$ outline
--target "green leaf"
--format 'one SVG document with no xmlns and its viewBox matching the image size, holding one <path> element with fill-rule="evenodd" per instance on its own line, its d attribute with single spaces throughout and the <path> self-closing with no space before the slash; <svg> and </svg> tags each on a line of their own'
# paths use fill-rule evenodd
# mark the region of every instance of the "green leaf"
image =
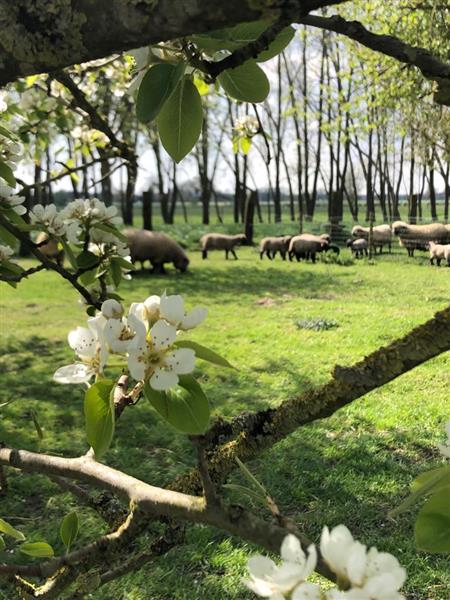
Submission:
<svg viewBox="0 0 450 600">
<path fill-rule="evenodd" d="M 8 217 L 9 221 L 18 227 L 22 231 L 30 231 L 38 228 L 37 227 L 27 224 L 20 215 L 19 215 L 11 208 L 3 210 L 4 214 Z"/>
<path fill-rule="evenodd" d="M 241 485 L 237 484 L 225 484 L 221 487 L 240 493 L 239 494 L 248 496 L 252 499 L 256 501 L 265 505 L 267 504 L 267 497 L 262 495 L 259 493 L 251 489 Z"/>
<path fill-rule="evenodd" d="M 77 261 L 77 260 L 68 242 L 63 239 L 59 239 L 64 249 L 65 253 L 68 258 L 72 268 L 76 269 L 78 268 Z"/>
<path fill-rule="evenodd" d="M 61 522 L 60 531 L 60 537 L 68 552 L 70 551 L 70 548 L 75 540 L 78 534 L 79 526 L 78 514 L 74 511 L 65 516 Z"/>
<path fill-rule="evenodd" d="M 35 410 L 31 410 L 31 417 L 37 433 L 39 440 L 43 440 L 44 436 L 44 434 L 38 420 L 36 411 Z"/>
<path fill-rule="evenodd" d="M 120 284 L 122 280 L 122 269 L 120 265 L 113 258 L 110 262 L 110 269 L 109 269 L 112 280 L 116 289 Z"/>
<path fill-rule="evenodd" d="M 158 132 L 163 146 L 174 161 L 178 163 L 186 156 L 196 143 L 200 135 L 203 121 L 203 113 L 200 95 L 197 89 L 193 83 L 189 78 L 184 78 L 178 83 L 177 87 L 160 112 L 157 119 Z"/>
<path fill-rule="evenodd" d="M 118 239 L 123 242 L 127 244 L 128 240 L 125 235 L 122 234 L 115 226 L 108 223 L 96 223 L 94 228 L 92 229 L 97 229 L 113 234 Z"/>
<path fill-rule="evenodd" d="M 31 542 L 22 544 L 19 548 L 21 552 L 32 557 L 39 558 L 53 557 L 54 553 L 53 548 L 46 542 L 41 541 L 39 542 Z"/>
<path fill-rule="evenodd" d="M 183 391 L 173 390 L 169 392 L 163 392 L 155 390 L 147 382 L 144 387 L 144 393 L 146 397 L 161 416 L 178 431 L 188 434 L 199 434 L 204 433 L 208 426 L 210 416 L 209 403 L 201 387 L 192 375 L 180 375 L 179 386 L 183 388 Z"/>
<path fill-rule="evenodd" d="M 98 381 L 89 388 L 86 393 L 84 403 L 84 411 L 86 422 L 86 426 L 87 440 L 94 450 L 96 458 L 100 458 L 108 449 L 111 443 L 113 437 L 115 424 L 113 399 L 112 394 L 115 385 L 114 381 L 107 379 L 103 379 Z"/>
<path fill-rule="evenodd" d="M 412 485 L 413 491 L 399 506 L 389 512 L 388 515 L 392 517 L 404 512 L 417 502 L 418 499 L 432 492 L 433 489 L 439 488 L 440 484 L 448 485 L 448 479 L 450 467 L 446 465 L 445 467 L 434 469 L 423 474 L 414 480 Z"/>
<path fill-rule="evenodd" d="M 2 536 L 0 536 L 0 552 L 4 550 L 6 546 L 5 542 Z"/>
<path fill-rule="evenodd" d="M 235 368 L 224 358 L 212 350 L 194 341 L 188 340 L 179 340 L 174 343 L 174 345 L 180 348 L 189 348 L 193 350 L 198 358 L 212 363 L 221 366 L 229 368 Z"/>
<path fill-rule="evenodd" d="M 149 69 L 143 78 L 139 88 L 136 103 L 136 111 L 137 117 L 141 122 L 146 123 L 155 119 L 161 110 L 165 103 L 171 96 L 184 73 L 186 65 L 185 61 L 175 65 L 168 63 L 160 63 L 153 66 Z"/>
<path fill-rule="evenodd" d="M 264 101 L 270 90 L 270 83 L 264 71 L 258 66 L 254 60 L 250 60 L 240 66 L 233 69 L 228 69 L 219 75 L 218 80 L 220 84 L 228 95 L 233 98 L 240 101 L 256 103 Z"/>
<path fill-rule="evenodd" d="M 95 317 L 96 313 L 96 307 L 91 305 L 86 308 L 86 313 L 91 317 Z"/>
<path fill-rule="evenodd" d="M 89 286 L 93 284 L 95 282 L 97 274 L 97 270 L 95 269 L 90 269 L 80 275 L 79 279 L 83 286 Z"/>
<path fill-rule="evenodd" d="M 87 250 L 83 250 L 76 258 L 77 264 L 80 269 L 89 269 L 98 266 L 99 262 L 99 257 L 93 253 Z"/>
<path fill-rule="evenodd" d="M 417 547 L 422 550 L 435 553 L 450 552 L 450 486 L 446 486 L 429 498 L 420 511 L 417 518 L 415 526 L 415 537 Z"/>
<path fill-rule="evenodd" d="M 240 147 L 244 155 L 247 155 L 250 149 L 252 144 L 252 140 L 250 138 L 244 137 L 240 139 Z"/>
<path fill-rule="evenodd" d="M 2 161 L 0 161 L 0 177 L 4 179 L 8 184 L 9 186 L 14 187 L 16 186 L 16 181 L 12 170 L 7 164 Z"/>
<path fill-rule="evenodd" d="M 12 141 L 15 141 L 17 138 L 17 136 L 4 127 L 2 126 L 0 126 L 0 135 L 6 137 Z"/>
<path fill-rule="evenodd" d="M 18 241 L 16 237 L 6 229 L 2 226 L 0 224 L 0 240 L 11 247 L 14 248 L 18 245 Z"/>
<path fill-rule="evenodd" d="M 136 269 L 135 265 L 121 257 L 117 256 L 118 257 L 113 257 L 113 261 L 117 263 L 122 269 L 130 271 Z"/>
<path fill-rule="evenodd" d="M 295 34 L 294 27 L 288 26 L 279 33 L 275 38 L 269 45 L 267 49 L 261 53 L 256 57 L 256 62 L 264 62 L 276 56 L 281 53 L 292 40 Z"/>
<path fill-rule="evenodd" d="M 13 538 L 21 541 L 26 539 L 25 538 L 24 534 L 16 529 L 8 523 L 2 519 L 0 517 L 0 532 Z"/>
</svg>

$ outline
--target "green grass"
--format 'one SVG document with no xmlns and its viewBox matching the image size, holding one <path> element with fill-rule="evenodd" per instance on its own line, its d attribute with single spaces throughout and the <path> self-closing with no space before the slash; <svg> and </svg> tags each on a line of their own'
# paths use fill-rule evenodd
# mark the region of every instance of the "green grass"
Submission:
<svg viewBox="0 0 450 600">
<path fill-rule="evenodd" d="M 402 254 L 381 257 L 372 264 L 365 260 L 348 265 L 259 261 L 256 249 L 240 248 L 238 261 L 225 261 L 221 252 L 202 262 L 199 252 L 191 251 L 191 271 L 184 276 L 173 271 L 166 277 L 139 273 L 121 289 L 127 301 L 137 301 L 164 291 L 183 293 L 189 306 L 202 305 L 210 309 L 207 324 L 194 332 L 191 337 L 225 355 L 239 370 L 225 372 L 211 365 L 198 365 L 198 374 L 210 398 L 213 414 L 227 417 L 273 405 L 324 382 L 335 364 L 349 365 L 417 325 L 448 304 L 450 293 L 450 269 L 429 267 L 425 258 L 408 259 Z M 363 542 L 394 553 L 409 572 L 406 592 L 412 600 L 448 600 L 449 573 L 448 557 L 428 555 L 415 550 L 413 540 L 413 512 L 390 521 L 385 514 L 406 495 L 409 482 L 419 472 L 440 464 L 436 444 L 443 439 L 443 424 L 449 416 L 449 353 L 434 359 L 336 413 L 333 417 L 304 427 L 250 464 L 252 470 L 270 491 L 285 514 L 295 519 L 310 538 L 317 540 L 323 524 L 346 523 Z M 81 388 L 52 384 L 52 371 L 73 359 L 65 338 L 70 329 L 83 324 L 85 316 L 72 289 L 52 274 L 41 273 L 22 283 L 16 292 L 4 286 L 0 293 L 2 359 L 0 367 L 3 373 L 0 402 L 11 402 L 0 409 L 0 440 L 15 447 L 74 456 L 86 450 L 83 425 Z M 105 587 L 91 596 L 97 600 L 119 598 L 126 600 L 251 599 L 240 583 L 247 557 L 256 550 L 249 545 L 206 527 L 190 528 L 186 545 L 175 549 L 138 572 Z M 114 442 L 106 462 L 155 485 L 164 485 L 195 462 L 187 439 L 168 428 L 150 406 L 142 402 L 133 409 L 127 409 L 119 421 Z M 58 531 L 60 518 L 76 506 L 74 499 L 41 477 L 9 472 L 10 492 L 2 499 L 0 514 L 35 540 L 45 538 L 61 553 Z M 81 508 L 81 544 L 104 527 L 94 513 Z M 319 330 L 298 328 L 298 322 L 315 321 L 336 322 L 337 327 Z M 31 417 L 34 409 L 46 436 L 39 442 Z M 10 588 L 1 588 L 0 598 L 13 598 Z"/>
</svg>

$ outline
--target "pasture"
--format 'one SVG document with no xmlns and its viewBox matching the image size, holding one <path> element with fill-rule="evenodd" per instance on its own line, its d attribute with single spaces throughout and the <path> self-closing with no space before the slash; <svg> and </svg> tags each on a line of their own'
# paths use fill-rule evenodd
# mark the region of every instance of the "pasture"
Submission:
<svg viewBox="0 0 450 600">
<path fill-rule="evenodd" d="M 450 296 L 450 268 L 431 268 L 423 255 L 410 260 L 397 246 L 393 255 L 351 262 L 347 249 L 340 253 L 344 264 L 271 262 L 259 259 L 256 248 L 239 248 L 239 261 L 225 261 L 221 251 L 202 262 L 199 251 L 191 251 L 191 270 L 183 276 L 170 267 L 168 276 L 152 276 L 139 272 L 120 288 L 126 304 L 163 292 L 183 294 L 189 307 L 204 306 L 209 310 L 208 320 L 190 336 L 219 352 L 239 369 L 232 372 L 199 362 L 196 370 L 211 402 L 213 415 L 226 417 L 270 406 L 327 381 L 334 364 L 349 365 L 425 321 L 448 304 Z M 407 494 L 409 481 L 417 474 L 442 462 L 435 445 L 443 439 L 443 425 L 449 414 L 449 353 L 445 353 L 337 412 L 334 416 L 302 428 L 249 465 L 287 515 L 297 521 L 308 536 L 317 541 L 322 524 L 334 525 L 345 522 L 358 539 L 394 554 L 409 572 L 405 592 L 410 600 L 447 600 L 450 581 L 448 557 L 420 553 L 413 548 L 413 511 L 390 521 L 386 513 Z M 3 319 L 1 340 L 3 384 L 0 391 L 0 438 L 6 445 L 70 456 L 86 451 L 81 388 L 57 385 L 51 381 L 54 370 L 74 358 L 66 340 L 68 331 L 85 322 L 85 313 L 72 288 L 55 275 L 44 271 L 21 283 L 17 292 L 3 285 L 0 301 L 2 314 L 15 317 Z M 186 544 L 89 596 L 98 600 L 117 597 L 125 600 L 252 599 L 240 583 L 247 558 L 256 549 L 206 527 L 194 527 L 188 531 Z M 163 486 L 196 462 L 188 441 L 166 425 L 143 399 L 137 406 L 126 411 L 118 423 L 115 438 L 106 462 L 155 485 Z M 45 478 L 14 473 L 9 476 L 10 492 L 2 501 L 2 517 L 27 532 L 29 539 L 46 539 L 59 551 L 63 551 L 54 526 L 75 502 L 69 493 L 63 493 Z M 77 508 L 81 522 L 80 545 L 104 527 L 92 510 Z M 332 327 L 307 328 L 312 322 L 332 323 Z M 1 599 L 11 599 L 11 587 L 0 590 Z M 194 235 L 187 225 L 184 235 L 191 246 Z M 33 414 L 43 431 L 42 440 L 37 436 Z"/>
</svg>

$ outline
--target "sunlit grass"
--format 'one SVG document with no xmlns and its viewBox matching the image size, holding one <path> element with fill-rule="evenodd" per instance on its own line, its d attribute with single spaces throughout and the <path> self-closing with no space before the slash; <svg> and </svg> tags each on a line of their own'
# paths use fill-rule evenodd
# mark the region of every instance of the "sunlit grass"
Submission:
<svg viewBox="0 0 450 600">
<path fill-rule="evenodd" d="M 239 368 L 236 372 L 200 364 L 197 371 L 208 394 L 214 415 L 228 416 L 273 405 L 326 381 L 334 364 L 349 365 L 431 317 L 435 311 L 447 305 L 450 298 L 450 269 L 429 267 L 425 258 L 409 259 L 399 254 L 379 259 L 372 265 L 366 259 L 349 266 L 260 261 L 255 249 L 240 248 L 238 261 L 225 261 L 221 253 L 212 253 L 206 262 L 195 249 L 189 253 L 192 260 L 190 273 L 154 277 L 140 273 L 122 287 L 126 301 L 138 301 L 154 293 L 182 293 L 189 306 L 200 305 L 209 308 L 208 322 L 191 336 L 221 353 Z M 395 553 L 408 570 L 408 598 L 419 600 L 445 600 L 450 580 L 447 559 L 417 552 L 413 545 L 412 513 L 390 521 L 385 513 L 405 495 L 412 476 L 440 460 L 435 447 L 450 412 L 449 353 L 438 357 L 339 411 L 333 417 L 304 427 L 250 464 L 286 514 L 297 520 L 308 535 L 317 541 L 322 525 L 345 522 L 364 542 Z M 87 449 L 83 429 L 82 389 L 54 384 L 51 379 L 53 371 L 73 358 L 66 341 L 67 332 L 85 320 L 84 312 L 71 288 L 52 274 L 40 273 L 14 290 L 1 286 L 0 299 L 2 322 L 2 382 L 0 402 L 11 402 L 0 409 L 0 440 L 15 447 L 73 456 Z M 239 582 L 252 547 L 210 529 L 196 527 L 189 532 L 186 546 L 178 548 L 139 571 L 98 591 L 91 597 L 159 600 L 205 598 L 213 600 L 250 598 Z M 163 485 L 195 462 L 186 438 L 172 431 L 146 403 L 142 402 L 122 415 L 107 462 L 156 485 Z M 61 553 L 57 527 L 62 516 L 76 505 L 73 499 L 43 478 L 10 472 L 10 492 L 1 502 L 1 515 L 26 532 L 30 539 L 46 538 Z M 81 510 L 83 542 L 102 526 L 97 517 L 87 510 Z M 298 328 L 298 321 L 336 321 L 337 327 L 319 330 Z M 31 416 L 34 409 L 46 436 L 39 442 Z M 11 590 L 0 591 L 0 598 L 11 598 Z"/>
</svg>

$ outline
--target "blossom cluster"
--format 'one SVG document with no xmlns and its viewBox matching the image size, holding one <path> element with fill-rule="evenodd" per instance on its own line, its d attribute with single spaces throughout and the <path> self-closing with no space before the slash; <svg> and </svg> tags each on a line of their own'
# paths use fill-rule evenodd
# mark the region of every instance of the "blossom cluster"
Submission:
<svg viewBox="0 0 450 600">
<path fill-rule="evenodd" d="M 186 314 L 183 298 L 178 295 L 168 295 L 164 293 L 161 297 L 154 295 L 147 298 L 143 303 L 132 303 L 125 317 L 123 306 L 116 300 L 110 299 L 103 302 L 100 314 L 87 320 L 88 327 L 79 327 L 68 334 L 69 345 L 76 353 L 80 362 L 59 368 L 54 375 L 54 380 L 60 383 L 88 383 L 92 377 L 103 377 L 110 354 L 123 355 L 127 358 L 128 372 L 138 382 L 148 382 L 153 389 L 161 391 L 170 389 L 179 383 L 179 375 L 191 373 L 195 365 L 195 352 L 189 348 L 180 348 L 176 346 L 177 337 L 181 332 L 194 328 L 202 323 L 207 315 L 206 309 L 196 308 Z"/>
<path fill-rule="evenodd" d="M 288 599 L 293 600 L 404 600 L 404 596 L 399 591 L 406 579 L 406 572 L 392 554 L 378 551 L 374 546 L 368 550 L 366 546 L 355 540 L 346 526 L 340 525 L 330 531 L 326 526 L 323 530 L 320 542 L 320 549 L 323 560 L 336 576 L 338 587 L 324 591 L 318 584 L 306 581 L 317 565 L 317 552 L 314 545 L 309 546 L 305 554 L 299 540 L 292 534 L 286 536 L 281 547 L 282 562 L 279 566 L 269 558 L 258 555 L 249 559 L 248 564 L 250 579 L 244 581 L 245 585 L 259 596 L 276 600 Z"/>
<path fill-rule="evenodd" d="M 257 118 L 250 115 L 246 115 L 236 120 L 234 127 L 235 133 L 240 137 L 252 138 L 254 136 L 259 132 L 260 128 Z"/>
<path fill-rule="evenodd" d="M 12 187 L 8 186 L 5 182 L 0 181 L 0 209 L 12 209 L 16 214 L 21 215 L 26 214 L 26 209 L 23 203 L 25 201 L 25 197 L 17 195 Z"/>
<path fill-rule="evenodd" d="M 17 164 L 21 159 L 24 151 L 23 146 L 19 143 L 7 138 L 7 137 L 0 135 L 0 159 L 9 166 L 12 170 L 16 169 Z"/>
<path fill-rule="evenodd" d="M 10 246 L 6 245 L 0 245 L 0 263 L 2 262 L 9 261 L 10 257 L 13 255 L 14 251 Z"/>
<path fill-rule="evenodd" d="M 66 236 L 69 242 L 77 244 L 80 240 L 80 233 L 84 236 L 89 233 L 91 240 L 98 243 L 115 243 L 117 240 L 113 233 L 103 231 L 99 229 L 95 229 L 96 225 L 109 225 L 114 226 L 122 222 L 117 212 L 117 208 L 113 206 L 108 207 L 102 202 L 96 198 L 78 199 L 71 202 L 59 212 L 54 204 L 44 206 L 38 203 L 30 212 L 30 222 L 39 226 L 51 235 L 58 237 Z"/>
</svg>

